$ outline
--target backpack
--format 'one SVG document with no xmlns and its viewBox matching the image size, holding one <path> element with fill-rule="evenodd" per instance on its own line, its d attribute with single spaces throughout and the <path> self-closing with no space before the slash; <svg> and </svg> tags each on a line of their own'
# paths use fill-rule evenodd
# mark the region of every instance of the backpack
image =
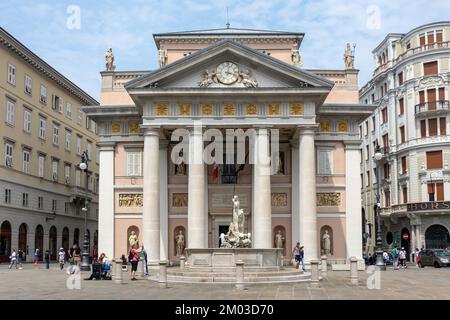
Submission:
<svg viewBox="0 0 450 320">
<path fill-rule="evenodd" d="M 133 255 L 131 251 L 130 252 L 128 258 L 128 262 L 130 262 L 131 264 L 133 257 Z"/>
</svg>

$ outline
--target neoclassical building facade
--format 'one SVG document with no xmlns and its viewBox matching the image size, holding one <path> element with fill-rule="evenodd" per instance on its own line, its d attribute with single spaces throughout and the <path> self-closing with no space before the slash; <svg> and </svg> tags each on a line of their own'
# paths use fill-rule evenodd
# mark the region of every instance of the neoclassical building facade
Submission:
<svg viewBox="0 0 450 320">
<path fill-rule="evenodd" d="M 395 243 L 404 247 L 409 253 L 416 248 L 441 248 L 450 246 L 450 205 L 450 171 L 448 167 L 450 159 L 449 117 L 450 49 L 450 22 L 437 22 L 417 27 L 405 34 L 390 33 L 373 51 L 376 68 L 373 77 L 360 91 L 360 103 L 377 105 L 373 115 L 360 124 L 360 132 L 363 142 L 361 147 L 363 156 L 361 161 L 362 195 L 363 208 L 366 218 L 366 233 L 369 235 L 365 250 L 373 251 L 375 240 L 374 216 L 376 200 L 376 164 L 373 159 L 376 142 L 381 148 L 383 157 L 379 165 L 383 245 L 388 246 Z"/>
<path fill-rule="evenodd" d="M 160 34 L 154 35 L 159 57 L 160 68 L 153 71 L 116 71 L 110 53 L 106 71 L 102 72 L 101 106 L 88 106 L 83 109 L 98 125 L 100 157 L 99 232 L 99 250 L 111 256 L 120 256 L 129 250 L 129 236 L 133 230 L 148 252 L 150 265 L 161 259 L 177 261 L 175 235 L 184 234 L 186 248 L 219 248 L 220 234 L 226 233 L 232 217 L 233 195 L 238 195 L 246 216 L 245 230 L 250 233 L 254 248 L 274 248 L 276 234 L 282 233 L 284 255 L 289 258 L 296 241 L 304 245 L 307 260 L 318 258 L 325 253 L 335 262 L 342 262 L 351 256 L 362 257 L 362 231 L 359 170 L 360 152 L 359 123 L 372 112 L 372 107 L 359 105 L 357 81 L 358 70 L 354 69 L 352 50 L 346 52 L 346 68 L 342 70 L 303 70 L 300 46 L 305 34 L 297 33 L 226 28 L 222 29 Z M 211 132 L 226 134 L 230 129 L 254 132 L 252 138 L 245 140 L 245 164 L 239 165 L 235 157 L 224 151 L 224 155 L 215 154 L 216 158 L 227 159 L 225 165 L 193 160 L 212 142 Z M 187 149 L 177 156 L 186 156 L 188 163 L 174 163 L 173 155 L 180 142 L 177 133 L 181 128 L 184 132 Z M 270 154 L 273 161 L 251 161 L 253 154 Z M 329 245 L 323 246 L 323 236 L 330 237 Z M 279 142 L 277 151 L 273 144 L 273 140 Z"/>
</svg>

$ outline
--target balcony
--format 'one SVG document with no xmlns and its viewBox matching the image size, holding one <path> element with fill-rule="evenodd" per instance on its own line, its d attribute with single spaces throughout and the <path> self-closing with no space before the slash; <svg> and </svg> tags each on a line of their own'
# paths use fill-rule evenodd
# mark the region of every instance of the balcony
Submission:
<svg viewBox="0 0 450 320">
<path fill-rule="evenodd" d="M 394 58 L 394 63 L 397 63 L 413 55 L 424 52 L 432 50 L 447 48 L 450 48 L 450 41 L 445 41 L 447 42 L 437 42 L 430 44 L 419 46 L 420 47 L 411 48 L 406 51 L 395 59 Z"/>
<path fill-rule="evenodd" d="M 440 114 L 445 113 L 449 111 L 449 101 L 447 100 L 438 100 L 440 101 L 428 102 L 419 104 L 415 106 L 415 112 L 416 116 L 423 116 Z"/>
<path fill-rule="evenodd" d="M 82 201 L 87 197 L 90 202 L 92 199 L 92 192 L 90 191 L 86 193 L 85 188 L 74 186 L 71 190 L 70 194 L 70 198 L 71 202 L 78 202 Z"/>
</svg>

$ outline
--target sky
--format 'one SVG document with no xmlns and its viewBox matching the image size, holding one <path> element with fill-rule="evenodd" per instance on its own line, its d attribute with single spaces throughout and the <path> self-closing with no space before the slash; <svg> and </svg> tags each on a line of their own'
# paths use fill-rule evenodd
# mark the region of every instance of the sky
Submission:
<svg viewBox="0 0 450 320">
<path fill-rule="evenodd" d="M 129 0 L 125 1 L 101 0 L 97 1 L 85 0 L 1 0 L 0 5 L 0 25 L 40 57 L 93 97 L 99 99 L 100 71 L 105 69 L 105 53 L 108 47 L 113 48 L 117 70 L 152 70 L 158 67 L 157 52 L 152 35 L 156 33 L 226 27 L 228 7 L 230 27 L 303 32 L 305 37 L 300 49 L 306 69 L 344 69 L 343 55 L 347 43 L 356 44 L 355 65 L 360 70 L 359 85 L 364 85 L 371 77 L 374 67 L 372 51 L 389 33 L 406 33 L 416 27 L 430 22 L 450 20 L 450 1 L 446 0 L 286 0 L 255 0 L 251 1 L 223 0 L 207 1 L 185 0 Z"/>
</svg>

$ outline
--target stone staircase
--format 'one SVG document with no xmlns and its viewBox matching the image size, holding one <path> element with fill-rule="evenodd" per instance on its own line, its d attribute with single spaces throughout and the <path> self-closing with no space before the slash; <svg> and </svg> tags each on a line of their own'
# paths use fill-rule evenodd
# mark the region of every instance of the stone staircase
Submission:
<svg viewBox="0 0 450 320">
<path fill-rule="evenodd" d="M 215 270 L 198 270 L 201 268 L 191 269 L 181 269 L 178 267 L 167 268 L 167 283 L 199 283 L 232 284 L 236 282 L 236 271 L 230 269 L 221 271 Z M 303 272 L 300 270 L 288 267 L 280 270 L 272 269 L 263 269 L 259 270 L 251 269 L 244 271 L 244 283 L 251 284 L 286 283 L 309 282 L 311 279 L 311 274 L 308 272 Z M 158 275 L 149 276 L 149 280 L 158 281 Z"/>
</svg>

